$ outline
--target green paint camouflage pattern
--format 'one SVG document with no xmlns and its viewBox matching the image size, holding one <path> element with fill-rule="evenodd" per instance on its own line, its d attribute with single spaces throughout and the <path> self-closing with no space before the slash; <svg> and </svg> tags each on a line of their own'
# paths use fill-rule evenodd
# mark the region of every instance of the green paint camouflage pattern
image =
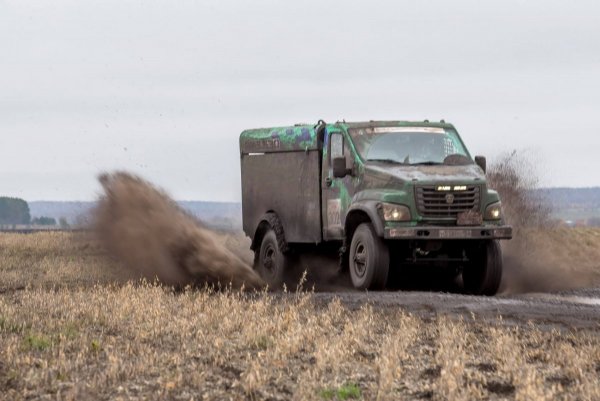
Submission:
<svg viewBox="0 0 600 401">
<path fill-rule="evenodd" d="M 318 150 L 318 145 L 316 132 L 314 126 L 310 125 L 297 125 L 290 127 L 283 127 L 267 128 L 246 130 L 241 133 L 240 138 L 240 149 L 242 153 L 267 152 L 310 150 Z"/>
<path fill-rule="evenodd" d="M 325 125 L 325 137 L 322 151 L 323 169 L 328 169 L 331 182 L 330 189 L 340 197 L 342 212 L 342 224 L 346 217 L 346 213 L 353 204 L 364 201 L 388 202 L 407 206 L 411 213 L 411 222 L 388 222 L 385 226 L 413 226 L 426 224 L 432 220 L 439 221 L 445 218 L 425 218 L 418 213 L 416 204 L 415 191 L 416 185 L 479 185 L 483 189 L 479 211 L 483 214 L 487 206 L 500 201 L 497 192 L 487 188 L 485 175 L 481 169 L 474 164 L 467 166 L 418 166 L 386 167 L 365 165 L 364 161 L 360 156 L 347 130 L 354 128 L 387 127 L 436 127 L 456 131 L 453 125 L 445 122 L 401 121 L 371 121 L 355 123 L 339 122 Z M 245 130 L 240 136 L 240 149 L 243 154 L 258 152 L 303 151 L 320 149 L 317 134 L 317 126 L 309 125 L 297 125 L 293 126 Z M 333 178 L 329 167 L 327 139 L 331 132 L 341 132 L 350 149 L 354 162 L 353 175 L 342 178 Z M 485 221 L 489 225 L 500 225 L 501 221 Z"/>
</svg>

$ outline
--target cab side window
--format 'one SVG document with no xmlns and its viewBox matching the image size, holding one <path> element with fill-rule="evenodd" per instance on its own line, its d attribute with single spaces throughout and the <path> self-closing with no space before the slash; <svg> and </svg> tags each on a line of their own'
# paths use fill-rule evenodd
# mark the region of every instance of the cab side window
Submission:
<svg viewBox="0 0 600 401">
<path fill-rule="evenodd" d="M 344 141 L 344 154 L 346 157 L 346 167 L 348 168 L 352 168 L 354 161 L 352 154 L 352 153 L 349 146 L 349 142 L 347 141 L 348 140 Z"/>
</svg>

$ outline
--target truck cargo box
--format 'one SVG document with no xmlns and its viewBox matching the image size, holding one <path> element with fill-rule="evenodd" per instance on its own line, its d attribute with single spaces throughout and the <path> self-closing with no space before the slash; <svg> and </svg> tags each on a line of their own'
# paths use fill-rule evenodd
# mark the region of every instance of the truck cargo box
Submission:
<svg viewBox="0 0 600 401">
<path fill-rule="evenodd" d="M 314 128 L 310 126 L 289 127 L 247 130 L 240 135 L 243 226 L 245 232 L 252 240 L 259 222 L 266 212 L 276 211 L 282 224 L 287 242 L 294 243 L 316 243 L 321 241 L 320 168 L 321 158 L 319 150 L 321 145 Z"/>
</svg>

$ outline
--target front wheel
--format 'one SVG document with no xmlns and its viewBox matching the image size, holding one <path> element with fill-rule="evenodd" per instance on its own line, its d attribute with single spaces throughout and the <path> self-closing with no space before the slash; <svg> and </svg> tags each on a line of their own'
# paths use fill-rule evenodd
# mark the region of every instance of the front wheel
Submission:
<svg viewBox="0 0 600 401">
<path fill-rule="evenodd" d="M 469 263 L 463 268 L 463 280 L 465 291 L 471 294 L 478 295 L 486 295 L 488 296 L 495 295 L 499 288 L 502 276 L 502 269 L 503 265 L 501 249 L 498 241 L 488 241 L 481 248 L 477 250 Z"/>
<path fill-rule="evenodd" d="M 376 290 L 383 289 L 386 284 L 390 265 L 389 250 L 387 244 L 376 233 L 371 223 L 362 223 L 357 228 L 353 235 L 350 248 L 349 257 L 349 267 L 351 279 L 355 288 L 362 290 Z"/>
</svg>

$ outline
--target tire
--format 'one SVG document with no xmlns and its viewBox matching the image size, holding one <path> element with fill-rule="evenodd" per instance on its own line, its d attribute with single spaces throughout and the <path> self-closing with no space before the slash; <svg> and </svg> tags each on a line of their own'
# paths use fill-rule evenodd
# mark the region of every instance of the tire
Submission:
<svg viewBox="0 0 600 401">
<path fill-rule="evenodd" d="M 491 296 L 496 294 L 500 285 L 502 274 L 502 269 L 503 265 L 501 249 L 498 241 L 489 241 L 482 247 L 478 249 L 471 261 L 463 270 L 463 282 L 465 291 L 470 294 Z"/>
<path fill-rule="evenodd" d="M 376 233 L 371 223 L 362 223 L 357 228 L 353 235 L 349 253 L 349 269 L 352 282 L 355 288 L 361 290 L 379 290 L 385 288 L 387 281 L 390 263 L 389 250 L 387 244 Z"/>
<path fill-rule="evenodd" d="M 275 289 L 282 286 L 286 273 L 289 269 L 290 265 L 290 259 L 288 255 L 282 251 L 282 247 L 277 238 L 275 231 L 270 227 L 262 239 L 260 247 L 255 255 L 255 268 L 263 280 L 268 284 L 271 289 Z"/>
</svg>

